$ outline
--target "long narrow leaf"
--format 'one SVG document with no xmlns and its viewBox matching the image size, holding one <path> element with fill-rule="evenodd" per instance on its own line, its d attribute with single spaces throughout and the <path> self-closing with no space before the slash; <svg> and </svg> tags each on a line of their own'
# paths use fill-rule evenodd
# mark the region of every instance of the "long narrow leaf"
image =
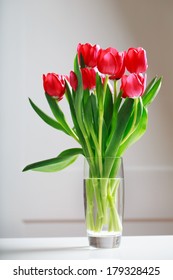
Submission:
<svg viewBox="0 0 173 280">
<path fill-rule="evenodd" d="M 74 71 L 76 75 L 78 80 L 78 84 L 75 97 L 75 104 L 76 114 L 80 116 L 81 118 L 81 105 L 83 97 L 83 90 L 82 77 L 78 62 L 78 59 L 77 54 L 74 61 Z"/>
<path fill-rule="evenodd" d="M 93 146 L 94 150 L 97 150 L 98 148 L 98 140 L 96 132 L 94 128 L 94 122 L 92 106 L 92 95 L 89 95 L 88 98 L 87 102 L 84 108 L 84 122 L 89 139 L 92 148 Z"/>
<path fill-rule="evenodd" d="M 98 106 L 99 108 L 103 107 L 103 97 L 102 99 L 103 95 L 103 87 L 101 78 L 97 72 L 96 77 L 96 93 L 98 102 Z"/>
<path fill-rule="evenodd" d="M 116 129 L 117 123 L 117 117 L 118 113 L 122 100 L 121 95 L 122 97 L 122 92 L 120 91 L 116 99 L 115 101 L 114 99 L 113 110 L 113 111 L 111 123 L 109 136 L 107 142 L 107 146 L 109 145 L 113 135 Z"/>
<path fill-rule="evenodd" d="M 136 119 L 137 122 L 134 129 L 133 130 L 131 134 L 130 132 L 126 135 L 125 142 L 122 141 L 117 153 L 117 158 L 120 158 L 128 147 L 134 143 L 141 138 L 144 133 L 145 133 L 147 125 L 147 118 L 148 120 L 147 109 L 141 105 L 143 104 L 139 98 L 137 109 L 139 115 Z M 115 160 L 112 166 L 112 171 L 111 169 L 110 177 L 113 178 L 115 177 L 118 171 L 119 167 L 119 160 Z M 134 118 L 134 114 L 131 115 L 133 116 L 130 116 Z M 142 117 L 141 115 L 142 112 Z"/>
<path fill-rule="evenodd" d="M 89 141 L 86 129 L 84 124 L 83 115 L 84 110 L 83 105 L 83 93 L 84 95 L 83 86 L 82 77 L 78 62 L 78 59 L 77 54 L 74 61 L 74 72 L 76 73 L 78 81 L 78 84 L 75 96 L 74 104 L 76 115 L 77 122 L 81 131 L 82 132 L 85 143 L 86 150 L 85 151 L 85 156 L 89 157 L 93 157 L 93 152 L 90 144 Z"/>
<path fill-rule="evenodd" d="M 53 158 L 46 160 L 40 161 L 29 165 L 24 168 L 23 171 L 34 170 L 32 171 L 49 172 L 54 172 L 59 171 L 65 168 L 74 162 L 77 158 L 79 154 L 83 154 L 83 150 L 79 148 L 73 148 L 64 151 L 58 155 L 58 157 Z"/>
<path fill-rule="evenodd" d="M 108 130 L 109 130 L 110 124 L 111 126 L 111 122 L 113 111 L 113 100 L 111 91 L 109 87 L 109 86 L 108 84 L 106 91 L 104 105 L 104 120 Z"/>
<path fill-rule="evenodd" d="M 90 135 L 90 131 L 93 125 L 92 113 L 91 100 L 90 96 L 89 95 L 86 103 L 84 107 L 84 122 L 86 129 L 88 133 L 88 135 Z"/>
<path fill-rule="evenodd" d="M 117 152 L 119 147 L 125 130 L 129 119 L 131 114 L 133 110 L 134 99 L 127 98 L 124 102 L 118 114 L 117 119 L 117 124 L 116 129 L 111 139 L 106 151 L 105 156 L 106 157 L 111 157 L 115 155 L 116 155 Z M 113 160 L 111 163 L 111 160 L 108 160 L 108 164 L 105 159 L 104 170 L 104 176 L 107 177 L 111 171 Z"/>
<path fill-rule="evenodd" d="M 149 106 L 153 101 L 157 95 L 160 89 L 162 81 L 162 77 L 158 79 L 151 87 L 148 92 L 145 93 L 142 97 L 144 106 Z"/>
<path fill-rule="evenodd" d="M 62 131 L 69 135 L 67 131 L 65 130 L 64 129 L 59 123 L 50 117 L 46 114 L 39 108 L 35 105 L 33 101 L 29 98 L 29 101 L 31 105 L 34 110 L 39 116 L 43 121 L 49 125 L 54 128 Z"/>
<path fill-rule="evenodd" d="M 74 105 L 74 100 L 71 94 L 71 92 L 68 84 L 66 81 L 66 92 L 65 94 L 69 104 L 70 109 L 73 122 L 76 133 L 79 139 L 79 143 L 80 143 L 85 154 L 87 154 L 87 149 L 84 137 L 79 126 L 78 121 L 77 123 L 76 113 Z"/>
<path fill-rule="evenodd" d="M 157 77 L 156 75 L 150 82 L 147 86 L 143 94 L 143 96 L 147 95 L 148 93 L 156 82 L 158 78 Z"/>
<path fill-rule="evenodd" d="M 57 100 L 51 96 L 45 93 L 45 96 L 47 100 L 51 110 L 55 118 L 56 118 L 59 123 L 60 121 L 60 123 L 65 121 L 65 117 L 63 113 L 58 104 Z"/>
<path fill-rule="evenodd" d="M 91 95 L 91 103 L 93 118 L 93 123 L 95 134 L 98 135 L 98 106 L 97 99 L 96 95 L 92 94 Z"/>
<path fill-rule="evenodd" d="M 144 106 L 142 116 L 138 125 L 136 129 L 122 145 L 121 144 L 117 153 L 118 156 L 122 156 L 127 149 L 129 147 L 133 144 L 139 140 L 146 131 L 148 122 L 148 113 L 146 108 Z"/>
<path fill-rule="evenodd" d="M 120 143 L 127 125 L 129 119 L 132 112 L 133 105 L 134 103 L 134 99 L 128 98 L 124 101 L 124 102 L 117 117 L 117 126 L 115 131 L 110 142 L 109 146 L 107 147 L 106 154 L 107 157 L 114 155 L 115 155 Z"/>
<path fill-rule="evenodd" d="M 55 99 L 47 94 L 45 94 L 46 96 L 46 98 L 53 114 L 57 120 L 61 125 L 64 129 L 65 130 L 66 130 L 68 134 L 72 136 L 72 131 L 67 122 L 65 118 L 64 114 L 60 108 L 58 103 L 57 103 L 56 99 Z"/>
<path fill-rule="evenodd" d="M 78 59 L 77 54 L 74 61 L 74 71 L 76 75 L 78 80 L 78 84 L 75 96 L 74 105 L 76 114 L 76 118 L 81 131 L 82 131 L 84 138 L 86 133 L 85 127 L 83 123 L 83 115 L 82 117 L 83 111 L 83 88 L 82 77 L 78 62 Z"/>
<path fill-rule="evenodd" d="M 125 139 L 126 139 L 131 135 L 138 125 L 142 115 L 143 110 L 143 106 L 142 102 L 141 97 L 137 99 L 135 99 L 134 103 L 135 101 L 134 108 L 133 113 L 132 113 L 127 125 L 126 129 L 123 136 L 123 141 L 125 141 Z"/>
</svg>

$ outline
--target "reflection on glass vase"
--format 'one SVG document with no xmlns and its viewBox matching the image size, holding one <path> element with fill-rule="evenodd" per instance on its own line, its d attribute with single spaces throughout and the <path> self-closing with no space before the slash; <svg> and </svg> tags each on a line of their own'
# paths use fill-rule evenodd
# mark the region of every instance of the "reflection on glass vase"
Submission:
<svg viewBox="0 0 173 280">
<path fill-rule="evenodd" d="M 84 170 L 84 200 L 85 214 L 87 233 L 89 240 L 89 245 L 96 248 L 115 248 L 119 247 L 121 239 L 122 233 L 122 225 L 124 202 L 124 182 L 123 163 L 122 158 L 89 158 L 85 159 Z"/>
</svg>

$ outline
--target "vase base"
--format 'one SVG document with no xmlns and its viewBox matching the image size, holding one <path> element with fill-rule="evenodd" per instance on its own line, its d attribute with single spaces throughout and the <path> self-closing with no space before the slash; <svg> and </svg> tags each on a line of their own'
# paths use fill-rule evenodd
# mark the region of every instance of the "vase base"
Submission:
<svg viewBox="0 0 173 280">
<path fill-rule="evenodd" d="M 117 236 L 88 236 L 89 241 L 89 245 L 92 247 L 97 248 L 109 249 L 114 248 L 118 248 L 120 245 L 121 239 L 121 235 Z"/>
</svg>

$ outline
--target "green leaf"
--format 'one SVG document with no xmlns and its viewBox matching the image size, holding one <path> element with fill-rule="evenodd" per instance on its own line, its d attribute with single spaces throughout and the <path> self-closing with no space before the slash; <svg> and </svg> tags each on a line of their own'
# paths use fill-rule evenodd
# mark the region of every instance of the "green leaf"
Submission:
<svg viewBox="0 0 173 280">
<path fill-rule="evenodd" d="M 88 95 L 86 103 L 84 107 L 83 108 L 83 123 L 85 127 L 86 131 L 85 140 L 88 141 L 88 145 L 89 145 L 91 150 L 96 150 L 98 149 L 98 145 L 97 132 L 95 129 L 95 122 L 94 118 L 95 116 L 93 112 L 94 100 L 95 96 L 93 94 L 89 94 L 91 95 Z M 97 108 L 96 109 L 97 111 Z"/>
<path fill-rule="evenodd" d="M 76 118 L 81 131 L 82 131 L 84 138 L 86 133 L 84 124 L 83 123 L 83 115 L 82 117 L 83 111 L 83 86 L 82 77 L 78 62 L 78 56 L 76 55 L 74 62 L 74 71 L 76 75 L 78 80 L 78 84 L 75 96 L 74 105 L 76 114 Z"/>
<path fill-rule="evenodd" d="M 134 99 L 128 98 L 126 98 L 118 113 L 117 120 L 117 124 L 116 129 L 114 133 L 106 150 L 105 157 L 111 157 L 116 156 L 118 149 L 120 144 L 127 125 L 130 117 L 132 113 L 133 109 Z M 110 165 L 114 162 L 111 163 L 111 160 L 108 161 L 108 164 L 105 159 L 104 170 L 104 176 L 107 177 L 111 171 L 112 166 Z"/>
<path fill-rule="evenodd" d="M 119 107 L 120 108 L 121 103 L 123 99 L 122 98 L 122 92 L 121 90 L 118 94 L 118 96 L 117 96 L 115 101 L 114 102 L 114 109 L 113 109 L 115 112 L 118 111 Z"/>
<path fill-rule="evenodd" d="M 98 106 L 97 99 L 95 94 L 91 94 L 91 103 L 93 118 L 93 123 L 95 134 L 98 135 Z"/>
<path fill-rule="evenodd" d="M 69 87 L 69 85 L 67 81 L 65 81 L 66 83 L 66 90 L 65 95 L 67 99 L 69 105 L 72 118 L 74 125 L 75 127 L 76 125 L 76 115 L 74 105 L 74 101 L 72 96 L 71 91 Z"/>
<path fill-rule="evenodd" d="M 124 142 L 126 138 L 129 137 L 130 134 L 132 134 L 139 122 L 142 115 L 143 110 L 143 106 L 141 98 L 136 98 L 134 101 L 134 109 L 132 114 L 129 120 L 125 131 L 123 136 L 123 140 Z"/>
<path fill-rule="evenodd" d="M 104 154 L 106 149 L 107 140 L 108 136 L 108 128 L 104 120 L 103 119 L 102 134 L 102 154 L 104 158 Z"/>
<path fill-rule="evenodd" d="M 52 127 L 62 131 L 69 135 L 65 129 L 64 131 L 64 128 L 56 121 L 43 112 L 43 111 L 36 106 L 33 101 L 29 98 L 29 101 L 31 105 L 34 110 L 40 117 L 43 121 Z"/>
<path fill-rule="evenodd" d="M 75 97 L 75 107 L 77 112 L 80 111 L 82 101 L 83 97 L 83 86 L 82 77 L 78 62 L 78 59 L 77 54 L 74 61 L 74 71 L 77 77 L 78 83 L 78 84 Z"/>
<path fill-rule="evenodd" d="M 88 99 L 84 108 L 84 113 L 83 117 L 84 123 L 87 133 L 89 141 L 89 145 L 93 148 L 94 148 L 94 150 L 98 148 L 98 141 L 95 130 L 94 129 L 93 115 L 92 106 L 92 96 L 90 95 L 89 94 Z"/>
<path fill-rule="evenodd" d="M 77 54 L 74 61 L 74 71 L 77 76 L 78 82 L 78 86 L 76 92 L 74 104 L 76 115 L 77 122 L 81 131 L 82 132 L 85 143 L 85 155 L 88 157 L 93 157 L 93 153 L 92 150 L 88 137 L 84 123 L 83 116 L 84 109 L 83 106 L 83 94 L 84 96 L 83 86 L 82 77 L 78 62 L 78 59 Z"/>
<path fill-rule="evenodd" d="M 146 95 L 153 86 L 157 80 L 157 76 L 155 76 L 150 82 L 147 86 L 144 92 L 143 96 Z"/>
<path fill-rule="evenodd" d="M 67 123 L 64 115 L 61 109 L 60 108 L 58 103 L 56 99 L 52 97 L 47 94 L 45 94 L 46 96 L 46 98 L 53 114 L 57 120 L 61 125 L 64 129 L 65 130 L 69 133 L 67 134 L 71 134 L 71 129 Z"/>
<path fill-rule="evenodd" d="M 90 95 L 89 89 L 85 89 L 87 90 L 84 90 L 83 99 L 83 106 L 85 107 L 86 104 Z"/>
<path fill-rule="evenodd" d="M 57 100 L 51 96 L 46 93 L 45 94 L 45 95 L 51 110 L 54 116 L 57 120 L 59 123 L 64 122 L 65 118 L 63 113 L 58 104 Z"/>
<path fill-rule="evenodd" d="M 106 155 L 107 157 L 115 155 L 122 138 L 128 122 L 131 115 L 133 109 L 134 99 L 128 98 L 126 98 L 119 112 L 118 111 L 117 121 L 117 125 L 116 129 L 108 146 L 106 151 Z"/>
<path fill-rule="evenodd" d="M 156 79 L 152 81 L 154 82 L 149 84 L 151 84 L 147 91 L 143 94 L 142 98 L 144 106 L 147 106 L 151 104 L 157 95 L 160 89 L 162 81 L 162 77 L 160 77 L 157 81 Z"/>
<path fill-rule="evenodd" d="M 32 171 L 49 172 L 56 172 L 61 170 L 65 168 L 74 162 L 77 158 L 79 154 L 82 154 L 83 156 L 83 150 L 79 148 L 73 148 L 64 151 L 58 155 L 58 157 L 45 160 L 39 162 L 33 163 L 27 166 L 23 169 L 23 171 L 34 170 Z"/>
<path fill-rule="evenodd" d="M 90 135 L 90 130 L 92 129 L 93 123 L 92 114 L 91 99 L 90 95 L 89 95 L 85 105 L 84 108 L 84 122 L 88 135 Z"/>
<path fill-rule="evenodd" d="M 113 112 L 113 100 L 111 91 L 109 87 L 109 86 L 108 84 L 106 91 L 104 105 L 104 120 L 108 130 L 110 126 L 111 125 L 111 121 Z"/>
<path fill-rule="evenodd" d="M 73 122 L 74 125 L 74 129 L 79 139 L 79 143 L 80 143 L 84 151 L 85 149 L 86 151 L 86 147 L 85 140 L 81 131 L 78 123 L 76 118 L 76 114 L 74 106 L 74 101 L 72 97 L 70 89 L 68 84 L 66 81 L 66 92 L 65 94 L 69 104 L 70 109 Z"/>
<path fill-rule="evenodd" d="M 117 124 L 117 117 L 118 113 L 122 100 L 122 92 L 120 91 L 114 102 L 113 107 L 113 111 L 110 130 L 109 136 L 107 142 L 107 146 L 108 146 L 111 140 L 116 128 Z"/>
<path fill-rule="evenodd" d="M 98 103 L 99 108 L 103 106 L 103 97 L 102 99 L 103 95 L 103 87 L 101 78 L 97 72 L 96 77 L 96 92 Z"/>
<path fill-rule="evenodd" d="M 142 116 L 138 125 L 135 130 L 127 139 L 122 145 L 121 144 L 117 153 L 118 156 L 122 156 L 126 149 L 139 140 L 146 131 L 148 122 L 148 113 L 147 108 L 144 107 L 143 110 Z"/>
</svg>

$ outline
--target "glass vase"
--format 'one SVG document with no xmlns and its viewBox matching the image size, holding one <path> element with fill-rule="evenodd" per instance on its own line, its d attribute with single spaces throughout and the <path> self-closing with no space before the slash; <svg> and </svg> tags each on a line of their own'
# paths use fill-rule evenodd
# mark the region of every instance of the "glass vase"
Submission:
<svg viewBox="0 0 173 280">
<path fill-rule="evenodd" d="M 124 181 L 123 162 L 122 158 L 112 158 L 85 158 L 84 171 L 84 200 L 85 214 L 87 233 L 89 241 L 89 245 L 96 248 L 115 248 L 119 247 L 121 239 L 123 229 L 122 224 L 124 208 Z"/>
</svg>

